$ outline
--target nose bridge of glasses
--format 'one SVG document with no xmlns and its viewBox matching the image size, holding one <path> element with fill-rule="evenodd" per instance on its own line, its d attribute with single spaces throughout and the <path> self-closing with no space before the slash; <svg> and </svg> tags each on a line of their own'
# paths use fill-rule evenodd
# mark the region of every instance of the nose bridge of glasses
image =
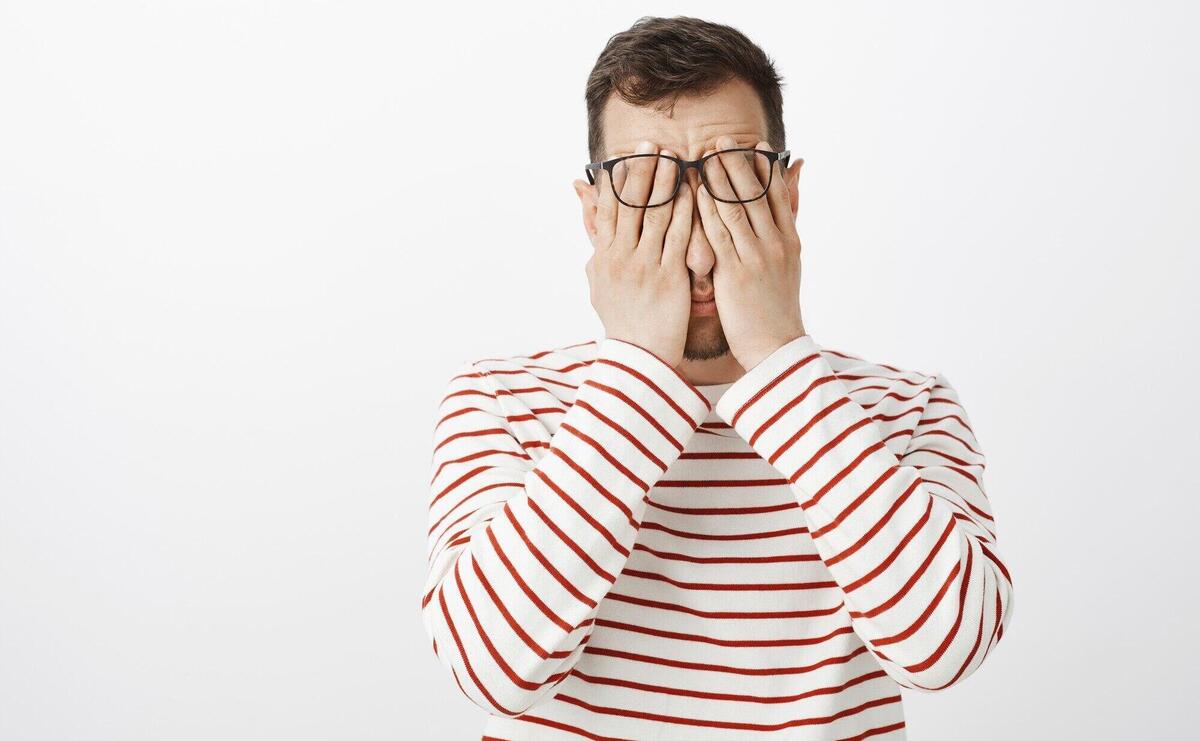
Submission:
<svg viewBox="0 0 1200 741">
<path fill-rule="evenodd" d="M 694 161 L 681 160 L 680 164 L 681 174 L 679 180 L 688 184 L 694 188 L 701 184 L 702 164 L 698 159 Z"/>
</svg>

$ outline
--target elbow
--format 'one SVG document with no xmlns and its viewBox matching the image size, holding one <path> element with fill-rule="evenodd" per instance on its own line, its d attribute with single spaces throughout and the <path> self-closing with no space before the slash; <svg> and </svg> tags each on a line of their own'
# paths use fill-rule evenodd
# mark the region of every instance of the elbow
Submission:
<svg viewBox="0 0 1200 741">
<path fill-rule="evenodd" d="M 946 637 L 935 646 L 927 646 L 922 657 L 906 657 L 911 663 L 896 658 L 888 658 L 876 651 L 886 672 L 903 687 L 924 692 L 937 692 L 959 684 L 978 670 L 1003 637 L 1011 617 L 1012 601 L 1011 583 L 1006 580 L 997 580 L 995 589 L 984 590 L 976 600 L 967 600 L 960 615 L 973 615 L 978 618 L 965 625 L 960 620 L 947 626 L 940 632 Z"/>
<path fill-rule="evenodd" d="M 961 683 L 978 668 L 979 664 L 963 663 L 956 668 L 948 663 L 938 664 L 921 671 L 908 667 L 896 666 L 887 672 L 903 687 L 925 693 L 939 692 Z"/>
<path fill-rule="evenodd" d="M 519 717 L 529 711 L 558 685 L 560 678 L 536 687 L 530 686 L 524 687 L 514 684 L 509 677 L 497 672 L 489 675 L 473 671 L 467 676 L 462 676 L 462 668 L 450 665 L 449 669 L 461 693 L 475 705 L 490 715 L 511 718 Z"/>
<path fill-rule="evenodd" d="M 488 714 L 501 717 L 519 717 L 530 710 L 569 674 L 569 665 L 540 683 L 523 680 L 522 676 L 536 676 L 539 672 L 538 666 L 513 669 L 482 652 L 465 651 L 463 643 L 466 637 L 458 633 L 453 624 L 437 619 L 436 615 L 427 610 L 425 614 L 426 630 L 432 638 L 432 648 L 439 662 L 448 673 L 463 696 Z"/>
</svg>

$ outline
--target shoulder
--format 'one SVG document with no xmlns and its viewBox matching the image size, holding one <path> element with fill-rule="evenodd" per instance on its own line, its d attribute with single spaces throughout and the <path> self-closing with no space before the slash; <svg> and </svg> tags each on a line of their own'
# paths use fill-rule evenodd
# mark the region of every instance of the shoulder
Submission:
<svg viewBox="0 0 1200 741">
<path fill-rule="evenodd" d="M 847 393 L 874 421 L 893 452 L 903 451 L 917 428 L 931 423 L 932 419 L 952 413 L 965 421 L 965 414 L 958 405 L 958 397 L 944 374 L 936 370 L 926 370 L 909 364 L 894 362 L 851 349 L 819 343 L 822 356 L 845 387 Z"/>
<path fill-rule="evenodd" d="M 940 372 L 923 370 L 908 364 L 886 361 L 873 355 L 845 347 L 839 344 L 829 344 L 817 341 L 817 345 L 822 356 L 836 376 L 842 381 L 851 392 L 903 388 L 930 388 L 944 378 Z"/>
<path fill-rule="evenodd" d="M 973 453 L 979 454 L 979 444 L 974 435 L 970 419 L 957 390 L 943 371 L 917 369 L 911 366 L 881 360 L 845 349 L 822 346 L 821 353 L 840 380 L 844 383 L 848 393 L 873 418 L 890 448 L 898 454 L 906 448 L 912 436 L 919 435 L 926 446 L 932 440 L 940 439 L 927 434 L 935 430 L 934 435 L 954 435 Z"/>
<path fill-rule="evenodd" d="M 547 394 L 558 399 L 570 398 L 596 357 L 599 344 L 597 338 L 578 338 L 573 341 L 548 343 L 507 354 L 480 357 L 464 362 L 455 372 L 456 376 L 469 376 L 478 384 L 504 396 L 527 398 Z"/>
</svg>

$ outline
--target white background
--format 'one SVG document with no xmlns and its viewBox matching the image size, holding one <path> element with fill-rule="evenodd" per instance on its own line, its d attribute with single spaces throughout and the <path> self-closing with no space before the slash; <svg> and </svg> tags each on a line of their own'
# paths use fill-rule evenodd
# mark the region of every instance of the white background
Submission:
<svg viewBox="0 0 1200 741">
<path fill-rule="evenodd" d="M 805 325 L 821 344 L 915 370 L 945 372 L 961 393 L 989 462 L 987 483 L 1016 590 L 1011 629 L 980 671 L 944 693 L 906 696 L 910 739 L 1152 738 L 1191 728 L 1196 651 L 1197 353 L 1200 133 L 1198 14 L 1193 4 L 1080 2 L 491 4 L 364 2 L 4 2 L 0 14 L 0 734 L 2 739 L 477 739 L 484 719 L 435 660 L 419 620 L 430 443 L 436 406 L 454 364 L 469 358 L 521 354 L 598 337 L 583 267 L 589 252 L 571 183 L 587 160 L 583 83 L 605 41 L 643 15 L 689 14 L 735 25 L 764 47 L 784 76 L 788 147 L 803 158 L 800 219 Z"/>
</svg>

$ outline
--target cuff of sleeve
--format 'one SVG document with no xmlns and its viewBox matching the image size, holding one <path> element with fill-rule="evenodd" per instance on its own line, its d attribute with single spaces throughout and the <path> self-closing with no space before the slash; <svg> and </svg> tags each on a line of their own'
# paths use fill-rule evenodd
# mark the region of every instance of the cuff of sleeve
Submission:
<svg viewBox="0 0 1200 741">
<path fill-rule="evenodd" d="M 637 344 L 623 340 L 605 337 L 598 343 L 596 362 L 601 367 L 592 369 L 600 377 L 614 373 L 636 377 L 641 383 L 636 387 L 639 401 L 649 409 L 659 408 L 666 416 L 690 425 L 690 431 L 694 431 L 712 410 L 712 405 L 700 390 L 677 370 L 656 354 Z"/>
<path fill-rule="evenodd" d="M 717 414 L 745 439 L 749 440 L 750 430 L 746 429 L 744 410 L 779 384 L 785 372 L 807 360 L 810 364 L 815 362 L 818 367 L 827 362 L 820 354 L 820 349 L 811 334 L 804 334 L 783 345 L 762 360 L 731 385 L 720 397 L 715 407 Z"/>
</svg>

